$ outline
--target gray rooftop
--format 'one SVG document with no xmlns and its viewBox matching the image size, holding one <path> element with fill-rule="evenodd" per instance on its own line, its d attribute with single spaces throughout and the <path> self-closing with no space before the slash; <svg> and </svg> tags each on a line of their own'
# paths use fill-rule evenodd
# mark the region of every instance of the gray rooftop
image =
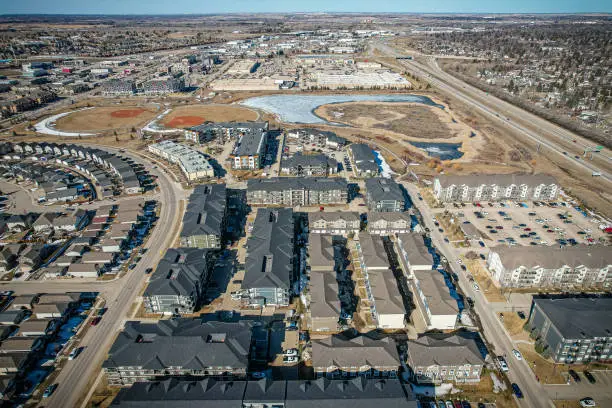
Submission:
<svg viewBox="0 0 612 408">
<path fill-rule="evenodd" d="M 251 236 L 247 242 L 247 253 L 245 267 L 245 274 L 242 285 L 244 289 L 255 288 L 281 288 L 290 289 L 293 266 L 293 256 L 294 246 L 293 242 L 294 232 L 293 210 L 289 208 L 280 208 L 272 209 L 260 208 L 255 219 Z"/>
<path fill-rule="evenodd" d="M 348 184 L 346 179 L 334 177 L 330 178 L 320 177 L 304 177 L 300 178 L 290 177 L 275 177 L 277 178 L 259 179 L 249 179 L 247 182 L 247 191 L 262 191 L 260 190 L 270 191 L 301 190 L 318 191 L 343 190 L 348 190 Z"/>
<path fill-rule="evenodd" d="M 133 321 L 126 322 L 124 330 L 119 334 L 109 352 L 108 358 L 104 363 L 104 367 L 114 367 L 137 366 L 146 369 L 161 370 L 170 366 L 203 370 L 207 367 L 218 367 L 247 368 L 251 341 L 252 321 L 244 320 L 237 322 L 204 321 L 199 319 L 174 319 L 170 320 L 161 320 L 156 323 Z"/>
<path fill-rule="evenodd" d="M 444 277 L 442 273 L 436 270 L 427 270 L 425 271 L 417 270 L 413 272 L 418 282 L 418 285 L 426 298 L 429 309 L 433 315 L 454 315 L 458 314 L 459 310 L 457 302 L 450 294 L 449 287 L 446 285 Z"/>
<path fill-rule="evenodd" d="M 241 136 L 238 142 L 233 154 L 237 156 L 251 156 L 255 155 L 262 154 L 264 148 L 266 136 L 267 133 L 262 129 L 254 129 L 253 131 L 245 133 Z"/>
<path fill-rule="evenodd" d="M 583 266 L 594 269 L 603 268 L 612 265 L 612 252 L 611 247 L 600 245 L 581 245 L 569 246 L 562 248 L 555 246 L 499 246 L 491 248 L 490 251 L 498 254 L 505 269 L 512 270 L 522 266 L 529 268 L 533 268 L 538 266 L 547 269 L 558 269 L 565 266 L 574 267 Z"/>
<path fill-rule="evenodd" d="M 541 298 L 536 296 L 533 300 L 534 304 L 540 308 L 565 339 L 576 339 L 596 337 L 612 337 L 612 298 L 608 297 L 594 298 L 561 298 L 553 299 Z"/>
<path fill-rule="evenodd" d="M 376 177 L 365 180 L 365 184 L 368 196 L 377 201 L 404 201 L 404 195 L 399 185 L 393 180 L 389 178 Z"/>
<path fill-rule="evenodd" d="M 310 305 L 310 309 L 312 318 L 339 318 L 341 311 L 341 303 L 338 297 L 338 284 L 335 272 L 318 271 L 310 273 L 310 294 L 311 298 Z"/>
<path fill-rule="evenodd" d="M 375 304 L 376 310 L 378 314 L 405 314 L 406 310 L 404 306 L 403 299 L 398 287 L 398 282 L 391 270 L 368 270 L 368 278 Z"/>
<path fill-rule="evenodd" d="M 336 160 L 330 158 L 323 154 L 308 154 L 306 155 L 299 152 L 293 156 L 289 158 L 282 161 L 281 168 L 309 167 L 327 167 L 331 168 L 336 169 L 338 164 Z"/>
<path fill-rule="evenodd" d="M 312 361 L 314 367 L 361 367 L 367 365 L 371 367 L 400 367 L 400 360 L 395 341 L 389 337 L 385 337 L 381 339 L 376 339 L 370 338 L 364 335 L 349 339 L 340 335 L 336 335 L 321 339 L 312 341 Z"/>
<path fill-rule="evenodd" d="M 475 365 L 483 364 L 485 360 L 480 349 L 476 339 L 477 334 L 469 333 L 459 333 L 457 334 L 434 334 L 424 335 L 415 340 L 410 340 L 408 346 L 409 361 L 415 366 L 454 365 L 470 364 Z"/>
<path fill-rule="evenodd" d="M 360 170 L 365 171 L 369 170 L 375 172 L 379 172 L 379 167 L 375 160 L 375 156 L 372 149 L 368 145 L 362 144 L 352 144 L 348 147 L 351 149 L 352 154 L 355 164 Z"/>
<path fill-rule="evenodd" d="M 389 268 L 389 263 L 386 251 L 385 250 L 382 237 L 370 234 L 363 231 L 359 233 L 359 244 L 361 248 L 361 252 L 366 266 L 368 269 L 368 273 L 371 268 Z"/>
<path fill-rule="evenodd" d="M 181 233 L 182 237 L 198 235 L 213 235 L 222 236 L 226 203 L 226 188 L 225 184 L 206 184 L 195 187 L 189 199 L 189 203 L 183 218 L 183 227 Z"/>
<path fill-rule="evenodd" d="M 170 248 L 166 253 L 151 276 L 149 284 L 144 292 L 144 296 L 153 296 L 168 295 L 185 296 L 196 295 L 199 287 L 208 274 L 208 267 L 211 253 L 208 249 L 186 248 Z"/>
<path fill-rule="evenodd" d="M 334 256 L 334 249 L 331 235 L 319 234 L 309 234 L 308 243 L 309 266 L 310 265 L 312 269 L 320 269 L 324 268 L 334 272 L 335 261 Z"/>
<path fill-rule="evenodd" d="M 441 187 L 447 187 L 453 185 L 465 185 L 470 186 L 491 185 L 506 186 L 514 184 L 515 185 L 524 185 L 534 186 L 543 184 L 547 185 L 558 184 L 554 177 L 544 174 L 478 174 L 476 175 L 443 175 L 438 177 Z"/>
<path fill-rule="evenodd" d="M 355 212 L 347 212 L 343 211 L 331 212 L 324 211 L 326 212 L 317 211 L 319 212 L 307 212 L 308 220 L 310 225 L 319 220 L 332 221 L 343 220 L 347 222 L 360 222 L 360 218 L 359 213 Z"/>
<path fill-rule="evenodd" d="M 433 267 L 434 261 L 432 254 L 428 250 L 427 246 L 425 245 L 423 235 L 416 233 L 412 233 L 408 234 L 398 234 L 398 238 L 400 241 L 400 247 L 407 253 L 408 261 L 411 265 L 427 265 Z"/>
</svg>

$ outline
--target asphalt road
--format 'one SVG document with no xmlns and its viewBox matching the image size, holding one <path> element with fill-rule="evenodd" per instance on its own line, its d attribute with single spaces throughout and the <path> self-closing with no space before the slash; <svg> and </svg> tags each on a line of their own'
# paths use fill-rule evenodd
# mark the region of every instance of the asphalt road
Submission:
<svg viewBox="0 0 612 408">
<path fill-rule="evenodd" d="M 180 185 L 172 181 L 165 173 L 149 170 L 157 175 L 161 193 L 159 200 L 161 204 L 161 214 L 145 246 L 148 250 L 134 269 L 130 271 L 122 278 L 107 284 L 101 284 L 108 309 L 98 325 L 88 330 L 86 335 L 80 341 L 79 345 L 85 348 L 78 358 L 67 362 L 57 377 L 58 388 L 52 396 L 45 401 L 45 406 L 52 408 L 76 407 L 79 399 L 86 391 L 89 382 L 94 381 L 98 373 L 99 368 L 118 332 L 122 327 L 127 314 L 149 275 L 144 274 L 145 268 L 154 268 L 162 257 L 164 252 L 172 243 L 174 239 L 173 233 L 169 235 L 170 227 L 180 222 L 179 202 L 184 194 Z M 65 283 L 70 290 L 75 290 L 76 285 L 81 290 L 95 290 L 99 286 L 93 283 L 89 284 L 71 284 Z"/>
<path fill-rule="evenodd" d="M 551 152 L 575 166 L 587 172 L 586 176 L 591 177 L 594 172 L 601 173 L 600 179 L 610 187 L 612 187 L 612 177 L 608 170 L 610 165 L 609 151 L 605 149 L 602 153 L 594 154 L 594 161 L 587 161 L 582 158 L 576 159 L 573 154 L 564 155 L 563 151 L 573 151 L 569 148 L 561 144 L 573 140 L 581 140 L 584 145 L 594 146 L 594 144 L 566 130 L 520 108 L 487 94 L 441 70 L 433 60 L 432 66 L 419 63 L 413 60 L 400 60 L 399 62 L 441 90 L 478 109 L 496 121 L 502 123 L 506 126 L 521 133 Z M 374 46 L 387 55 L 395 57 L 403 55 L 396 50 L 382 43 L 376 43 Z M 528 122 L 533 125 L 528 127 L 520 122 Z M 573 150 L 576 154 L 580 154 L 575 146 Z"/>
<path fill-rule="evenodd" d="M 515 359 L 512 353 L 513 345 L 511 339 L 507 336 L 504 328 L 497 317 L 495 311 L 489 304 L 482 292 L 474 290 L 467 277 L 468 272 L 464 272 L 459 266 L 455 252 L 444 240 L 442 235 L 432 221 L 433 214 L 425 201 L 413 200 L 414 205 L 420 212 L 423 218 L 425 226 L 429 228 L 432 242 L 441 254 L 448 260 L 450 269 L 460 278 L 458 284 L 465 296 L 471 297 L 475 303 L 475 310 L 481 321 L 485 337 L 492 346 L 497 355 L 506 355 L 510 370 L 507 374 L 510 381 L 518 384 L 524 395 L 524 399 L 517 400 L 520 407 L 545 408 L 554 406 L 549 396 L 535 377 L 525 360 L 519 361 Z M 413 198 L 418 196 L 418 190 L 416 186 L 407 182 L 401 182 Z"/>
</svg>

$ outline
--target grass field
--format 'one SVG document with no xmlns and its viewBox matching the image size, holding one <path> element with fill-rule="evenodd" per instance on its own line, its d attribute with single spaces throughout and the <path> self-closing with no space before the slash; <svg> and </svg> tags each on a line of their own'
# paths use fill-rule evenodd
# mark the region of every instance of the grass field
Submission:
<svg viewBox="0 0 612 408">
<path fill-rule="evenodd" d="M 135 106 L 119 106 L 115 107 L 99 107 L 78 111 L 58 119 L 56 122 L 56 129 L 66 131 L 77 131 L 90 132 L 137 127 L 143 125 L 154 117 L 156 113 L 153 108 L 143 108 Z"/>
<path fill-rule="evenodd" d="M 184 128 L 198 125 L 208 121 L 214 122 L 249 121 L 254 121 L 258 119 L 258 115 L 255 111 L 242 107 L 230 105 L 190 105 L 175 108 L 162 120 L 162 124 L 169 128 Z"/>
</svg>

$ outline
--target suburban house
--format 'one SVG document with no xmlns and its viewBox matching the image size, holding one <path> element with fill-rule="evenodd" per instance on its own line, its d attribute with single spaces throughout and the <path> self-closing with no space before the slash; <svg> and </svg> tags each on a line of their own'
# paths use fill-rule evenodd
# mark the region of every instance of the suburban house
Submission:
<svg viewBox="0 0 612 408">
<path fill-rule="evenodd" d="M 458 332 L 454 334 L 425 334 L 414 340 L 409 340 L 408 347 L 408 366 L 410 367 L 413 381 L 420 384 L 465 383 L 473 383 L 480 382 L 482 371 L 485 364 L 486 348 L 475 332 Z"/>
<path fill-rule="evenodd" d="M 306 177 L 302 178 L 286 177 L 278 177 L 280 178 L 258 179 L 249 179 L 247 182 L 247 203 L 251 205 L 267 205 L 302 206 L 345 204 L 348 202 L 348 184 L 345 178 L 328 178 Z"/>
<path fill-rule="evenodd" d="M 412 220 L 409 214 L 404 212 L 370 212 L 368 215 L 367 229 L 370 234 L 383 235 L 405 234 L 410 232 Z"/>
<path fill-rule="evenodd" d="M 97 278 L 103 266 L 93 263 L 74 263 L 69 266 L 66 272 L 67 275 L 75 277 L 86 278 Z"/>
<path fill-rule="evenodd" d="M 434 259 L 428 248 L 425 244 L 423 235 L 416 233 L 410 233 L 408 234 L 398 234 L 396 237 L 396 247 L 399 259 L 405 274 L 409 277 L 414 276 L 415 271 L 428 271 L 433 269 L 434 265 Z"/>
<path fill-rule="evenodd" d="M 236 322 L 204 321 L 200 319 L 170 319 L 154 323 L 135 321 L 128 321 L 110 349 L 107 360 L 102 365 L 110 385 L 129 385 L 139 381 L 149 381 L 169 376 L 182 376 L 228 378 L 246 378 L 252 339 L 253 322 L 246 320 Z"/>
<path fill-rule="evenodd" d="M 329 234 L 346 236 L 350 233 L 355 234 L 359 233 L 361 221 L 358 212 L 320 212 L 308 212 L 309 233 L 314 234 Z"/>
<path fill-rule="evenodd" d="M 289 208 L 266 209 L 260 208 L 257 212 L 251 236 L 247 242 L 247 249 L 244 278 L 242 284 L 242 289 L 248 293 L 248 304 L 262 306 L 268 305 L 277 306 L 288 306 L 292 290 L 292 280 L 294 268 L 294 229 L 293 210 Z"/>
<path fill-rule="evenodd" d="M 561 247 L 553 246 L 517 246 L 513 247 L 501 246 L 491 248 L 487 260 L 487 265 L 492 276 L 502 287 L 573 288 L 612 288 L 612 252 L 608 246 L 600 245 L 580 245 Z"/>
<path fill-rule="evenodd" d="M 555 362 L 567 364 L 581 364 L 598 361 L 609 362 L 612 358 L 612 297 L 589 297 L 545 296 L 535 295 L 533 299 L 528 324 L 535 336 L 537 343 L 541 345 L 545 354 L 550 355 Z"/>
<path fill-rule="evenodd" d="M 147 287 L 143 295 L 144 306 L 147 313 L 166 313 L 175 314 L 192 313 L 196 310 L 203 295 L 206 281 L 209 275 L 213 260 L 211 251 L 206 249 L 190 248 L 170 248 L 166 253 L 151 276 Z"/>
<path fill-rule="evenodd" d="M 225 229 L 227 200 L 226 189 L 225 184 L 206 184 L 195 187 L 190 197 L 183 219 L 183 226 L 180 236 L 181 246 L 199 248 L 212 248 L 216 249 L 221 248 Z"/>
<path fill-rule="evenodd" d="M 312 363 L 316 377 L 325 377 L 330 378 L 341 377 L 348 378 L 357 376 L 391 378 L 396 377 L 401 364 L 396 343 L 391 337 L 376 339 L 363 335 L 350 339 L 338 334 L 322 339 L 312 340 Z"/>
<path fill-rule="evenodd" d="M 362 144 L 356 144 L 354 143 L 349 145 L 348 149 L 349 155 L 354 165 L 354 169 L 358 176 L 363 177 L 377 177 L 380 173 L 380 169 L 376 161 L 376 157 L 372 149 L 368 145 Z"/>
<path fill-rule="evenodd" d="M 445 175 L 437 177 L 434 181 L 433 188 L 434 195 L 439 201 L 449 202 L 495 201 L 502 200 L 525 201 L 531 200 L 547 201 L 556 199 L 560 188 L 556 180 L 551 176 L 540 174 L 531 175 L 527 174 L 505 174 L 487 175 L 480 174 L 476 175 Z"/>
<path fill-rule="evenodd" d="M 406 205 L 404 193 L 400 185 L 390 178 L 374 177 L 366 180 L 365 184 L 366 190 L 365 199 L 370 212 L 399 212 L 404 211 Z"/>
<path fill-rule="evenodd" d="M 416 270 L 410 282 L 413 293 L 418 295 L 413 299 L 421 304 L 421 310 L 425 311 L 425 318 L 428 330 L 454 330 L 459 312 L 457 300 L 451 296 L 443 274 L 436 270 Z"/>
</svg>

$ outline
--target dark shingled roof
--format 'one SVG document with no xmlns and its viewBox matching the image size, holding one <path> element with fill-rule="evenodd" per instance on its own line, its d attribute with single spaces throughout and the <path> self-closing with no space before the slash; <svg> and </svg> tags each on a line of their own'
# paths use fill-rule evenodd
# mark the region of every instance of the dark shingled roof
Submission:
<svg viewBox="0 0 612 408">
<path fill-rule="evenodd" d="M 144 293 L 144 296 L 175 295 L 182 296 L 188 296 L 196 291 L 200 281 L 203 281 L 208 273 L 208 269 L 211 253 L 208 249 L 186 248 L 170 248 L 166 253 L 151 276 L 149 284 Z"/>
<path fill-rule="evenodd" d="M 216 235 L 221 236 L 223 232 L 223 225 L 226 203 L 226 188 L 225 184 L 207 184 L 197 186 L 192 193 L 183 219 L 183 228 L 181 232 L 182 237 L 198 235 Z"/>
</svg>

